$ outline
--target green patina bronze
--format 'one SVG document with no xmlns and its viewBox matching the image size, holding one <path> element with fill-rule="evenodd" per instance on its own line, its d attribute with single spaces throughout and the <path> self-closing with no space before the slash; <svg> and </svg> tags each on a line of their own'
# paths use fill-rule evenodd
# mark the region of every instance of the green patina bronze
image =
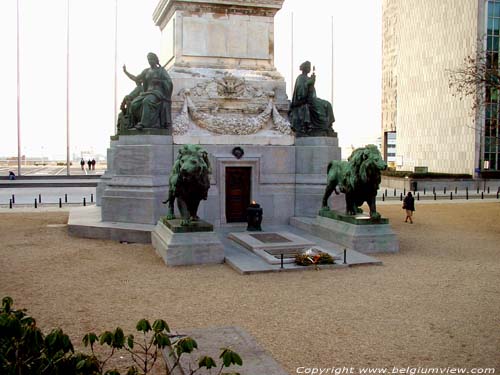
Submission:
<svg viewBox="0 0 500 375">
<path fill-rule="evenodd" d="M 386 169 L 387 165 L 383 159 L 379 151 L 375 145 L 368 145 L 354 150 L 347 162 L 343 161 L 332 161 L 328 164 L 327 175 L 327 186 L 323 197 L 322 208 L 323 215 L 328 209 L 328 199 L 333 191 L 337 194 L 340 192 L 345 193 L 346 207 L 346 213 L 349 215 L 355 215 L 363 212 L 359 207 L 366 201 L 370 209 L 370 217 L 376 220 L 380 220 L 380 215 L 376 210 L 376 196 L 381 180 L 381 171 Z"/>
<path fill-rule="evenodd" d="M 311 136 L 327 136 L 332 137 L 337 135 L 332 129 L 332 125 L 335 120 L 331 103 L 325 100 L 316 97 L 315 85 L 316 77 L 314 71 L 310 77 L 308 75 L 311 70 L 311 63 L 307 61 L 300 65 L 301 74 L 296 79 L 289 115 L 291 121 L 292 129 L 298 137 Z"/>
<path fill-rule="evenodd" d="M 210 186 L 209 176 L 211 173 L 211 168 L 207 153 L 201 146 L 187 144 L 180 149 L 169 178 L 169 192 L 168 199 L 162 203 L 168 204 L 166 220 L 170 220 L 175 219 L 174 210 L 174 202 L 176 198 L 178 207 L 181 216 L 181 226 L 189 226 L 194 221 L 198 221 L 197 211 L 201 200 L 206 200 L 208 191 Z"/>
<path fill-rule="evenodd" d="M 121 111 L 118 117 L 117 124 L 117 134 L 125 134 L 132 129 L 140 130 L 147 129 L 169 129 L 170 133 L 172 124 L 171 113 L 171 98 L 173 87 L 172 81 L 166 70 L 159 63 L 157 55 L 153 53 L 149 53 L 147 57 L 150 67 L 143 70 L 139 75 L 135 76 L 128 72 L 125 65 L 123 67 L 124 73 L 137 84 L 136 88 L 129 94 L 124 97 L 120 107 Z"/>
</svg>

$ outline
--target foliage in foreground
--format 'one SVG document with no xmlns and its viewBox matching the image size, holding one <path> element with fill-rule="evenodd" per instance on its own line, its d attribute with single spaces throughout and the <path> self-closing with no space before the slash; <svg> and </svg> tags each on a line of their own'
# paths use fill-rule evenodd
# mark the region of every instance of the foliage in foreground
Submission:
<svg viewBox="0 0 500 375">
<path fill-rule="evenodd" d="M 147 319 L 140 320 L 136 325 L 137 337 L 132 334 L 126 335 L 119 326 L 113 331 L 106 331 L 98 335 L 92 332 L 83 337 L 83 345 L 90 349 L 88 353 L 75 352 L 73 345 L 69 337 L 59 328 L 52 330 L 48 335 L 44 335 L 32 317 L 28 315 L 25 309 L 17 310 L 13 309 L 13 299 L 4 296 L 0 310 L 0 373 L 7 375 L 36 374 L 73 375 L 116 375 L 125 374 L 129 375 L 150 374 L 154 367 L 162 366 L 167 375 L 180 365 L 180 360 L 183 355 L 193 353 L 198 346 L 196 341 L 189 337 L 170 334 L 170 328 L 164 320 L 157 320 L 151 325 Z M 219 357 L 222 363 L 218 366 L 213 358 L 204 356 L 199 359 L 197 368 L 188 370 L 191 375 L 203 368 L 216 370 L 218 374 L 226 374 L 223 370 L 233 365 L 242 365 L 242 359 L 238 354 L 228 348 L 223 348 Z M 112 368 L 109 364 L 112 357 L 125 351 L 130 361 L 120 369 Z M 170 351 L 171 359 L 169 365 L 161 353 L 165 349 Z M 101 358 L 96 352 L 97 346 L 107 354 Z"/>
</svg>

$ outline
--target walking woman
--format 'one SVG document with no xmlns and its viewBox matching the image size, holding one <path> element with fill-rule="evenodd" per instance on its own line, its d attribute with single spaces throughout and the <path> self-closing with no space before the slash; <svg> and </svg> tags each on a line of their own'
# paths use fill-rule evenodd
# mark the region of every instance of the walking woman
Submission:
<svg viewBox="0 0 500 375">
<path fill-rule="evenodd" d="M 413 223 L 412 216 L 414 211 L 415 211 L 414 197 L 413 197 L 411 192 L 408 192 L 407 196 L 404 198 L 403 202 L 403 206 L 402 208 L 406 210 L 406 217 L 405 222 L 408 222 L 408 218 L 410 222 L 412 225 Z"/>
</svg>

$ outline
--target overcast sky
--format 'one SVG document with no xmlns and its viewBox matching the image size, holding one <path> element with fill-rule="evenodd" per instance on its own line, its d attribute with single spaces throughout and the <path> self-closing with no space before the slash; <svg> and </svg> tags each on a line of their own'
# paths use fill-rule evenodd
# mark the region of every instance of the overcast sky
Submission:
<svg viewBox="0 0 500 375">
<path fill-rule="evenodd" d="M 360 146 L 373 141 L 380 135 L 381 102 L 381 0 L 346 1 L 342 0 L 286 0 L 275 18 L 275 65 L 285 78 L 289 98 L 292 78 L 291 65 L 291 11 L 294 19 L 293 81 L 299 73 L 299 63 L 309 59 L 316 68 L 316 88 L 318 97 L 331 101 L 332 68 L 331 53 L 332 15 L 334 28 L 334 94 L 333 107 L 336 119 L 334 128 L 338 133 L 340 146 Z M 66 28 L 67 0 L 20 0 L 20 31 L 21 113 L 22 153 L 31 156 L 42 156 L 65 159 L 66 147 Z M 104 154 L 114 130 L 114 36 L 115 0 L 70 0 L 70 142 L 71 152 L 89 151 Z M 121 72 L 121 65 L 126 64 L 129 71 L 137 74 L 147 66 L 146 55 L 149 51 L 158 52 L 160 31 L 152 22 L 152 13 L 159 0 L 118 0 L 118 101 L 132 89 L 134 84 Z M 0 44 L 2 51 L 0 62 L 3 86 L 0 92 L 1 114 L 0 157 L 17 156 L 16 57 L 16 0 L 2 0 L 0 16 Z"/>
</svg>

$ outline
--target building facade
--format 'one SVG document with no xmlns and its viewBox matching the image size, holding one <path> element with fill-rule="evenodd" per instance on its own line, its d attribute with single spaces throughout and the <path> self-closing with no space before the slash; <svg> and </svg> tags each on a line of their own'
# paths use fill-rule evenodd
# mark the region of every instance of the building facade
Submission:
<svg viewBox="0 0 500 375">
<path fill-rule="evenodd" d="M 484 49 L 483 44 L 488 31 L 486 27 L 488 23 L 497 27 L 495 37 L 490 36 L 491 48 L 495 47 L 498 57 L 498 20 L 491 15 L 496 14 L 497 0 L 433 0 L 419 1 L 383 0 L 383 66 L 382 89 L 382 148 L 387 161 L 389 153 L 394 154 L 394 142 L 396 169 L 413 171 L 415 167 L 428 167 L 429 172 L 460 173 L 473 174 L 479 168 L 499 169 L 497 164 L 498 148 L 490 147 L 489 137 L 491 133 L 486 134 L 485 120 L 496 116 L 498 105 L 492 106 L 487 113 L 472 110 L 472 99 L 455 97 L 449 86 L 450 70 L 460 68 L 467 56 L 474 56 L 478 49 Z M 484 160 L 491 160 L 488 166 Z M 500 0 L 498 10 L 500 18 Z"/>
</svg>

